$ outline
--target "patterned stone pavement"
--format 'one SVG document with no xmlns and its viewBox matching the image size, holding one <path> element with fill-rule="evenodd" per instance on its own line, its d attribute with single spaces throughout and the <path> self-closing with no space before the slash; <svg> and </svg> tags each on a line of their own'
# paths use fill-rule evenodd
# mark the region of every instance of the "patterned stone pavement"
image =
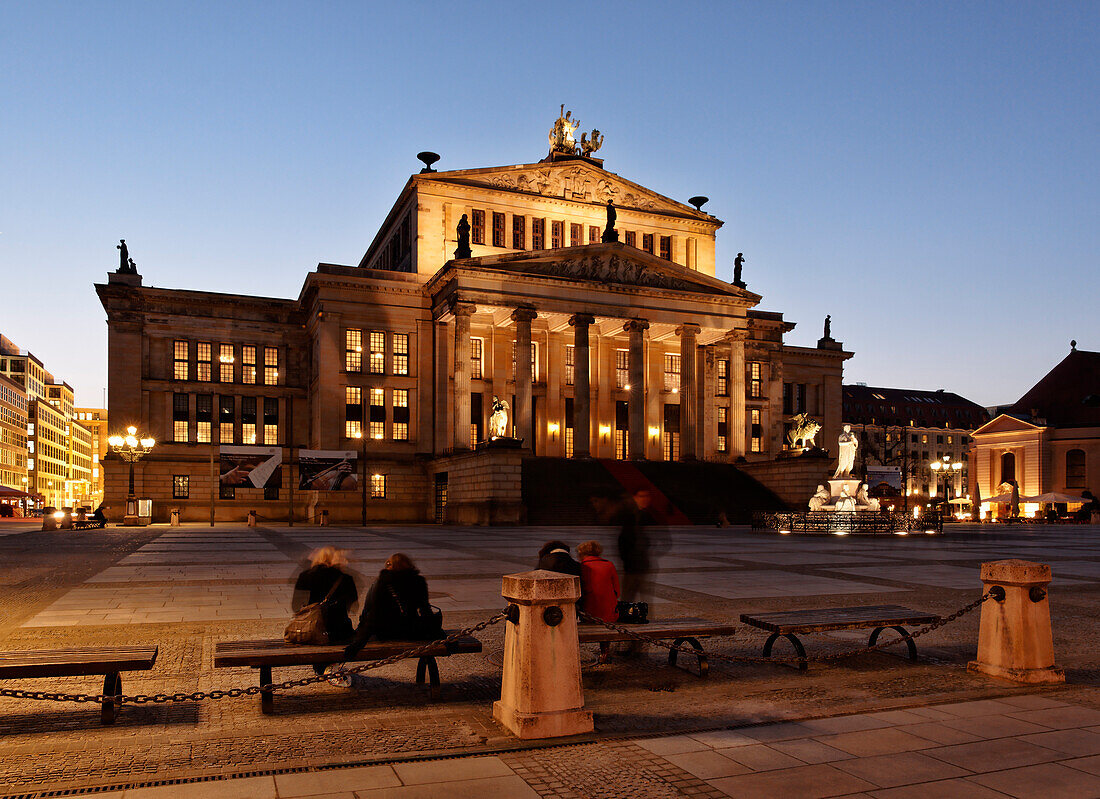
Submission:
<svg viewBox="0 0 1100 799">
<path fill-rule="evenodd" d="M 445 701 L 433 705 L 412 683 L 410 662 L 370 672 L 350 690 L 320 684 L 276 697 L 276 715 L 262 717 L 255 699 L 125 707 L 114 727 L 102 727 L 90 706 L 0 699 L 0 797 L 124 787 L 126 796 L 723 796 L 915 796 L 919 784 L 925 796 L 1032 796 L 1032 784 L 1054 797 L 1100 796 L 1097 628 L 1100 528 L 1041 527 L 990 533 L 879 539 L 778 537 L 738 529 L 678 528 L 647 592 L 654 616 L 696 615 L 724 620 L 748 611 L 892 602 L 946 614 L 977 596 L 979 562 L 1013 556 L 1049 562 L 1056 576 L 1051 595 L 1059 660 L 1067 669 L 1071 686 L 1041 695 L 964 673 L 976 643 L 977 613 L 919 640 L 923 658 L 917 665 L 883 652 L 799 673 L 786 667 L 713 663 L 709 681 L 667 666 L 661 650 L 599 666 L 584 652 L 586 701 L 596 714 L 597 733 L 591 741 L 524 750 L 489 718 L 489 705 L 499 692 L 500 625 L 484 632 L 485 654 L 441 662 Z M 311 548 L 330 543 L 348 548 L 364 586 L 392 551 L 406 551 L 421 567 L 450 628 L 473 623 L 500 608 L 500 575 L 530 568 L 540 542 L 559 536 L 572 543 L 596 537 L 613 553 L 613 529 L 385 527 L 357 528 L 197 526 L 43 534 L 11 522 L 0 526 L 0 649 L 149 642 L 161 646 L 153 672 L 123 675 L 125 692 L 193 691 L 255 684 L 249 669 L 212 669 L 213 644 L 226 639 L 278 636 L 286 622 L 293 579 Z M 757 655 L 764 637 L 748 629 L 733 638 L 712 640 L 707 648 L 738 655 Z M 80 691 L 98 690 L 95 677 L 11 682 L 21 688 Z M 859 633 L 810 636 L 813 652 L 862 642 Z M 276 669 L 276 679 L 307 675 L 308 668 Z"/>
</svg>

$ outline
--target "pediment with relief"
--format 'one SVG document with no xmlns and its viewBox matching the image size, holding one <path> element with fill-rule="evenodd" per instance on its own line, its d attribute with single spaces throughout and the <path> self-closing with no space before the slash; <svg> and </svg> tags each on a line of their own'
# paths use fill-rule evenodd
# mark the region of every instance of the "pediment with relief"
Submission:
<svg viewBox="0 0 1100 799">
<path fill-rule="evenodd" d="M 1001 414 L 973 432 L 972 437 L 989 434 L 1018 433 L 1028 433 L 1043 429 L 1039 426 L 1007 414 Z"/>
<path fill-rule="evenodd" d="M 566 162 L 561 164 L 534 165 L 529 168 L 513 169 L 494 173 L 488 170 L 479 170 L 473 174 L 454 174 L 440 173 L 440 179 L 513 191 L 525 192 L 550 197 L 605 204 L 609 199 L 618 207 L 661 212 L 670 212 L 682 215 L 710 219 L 708 215 L 664 196 L 615 177 L 604 171 L 583 163 Z"/>
</svg>

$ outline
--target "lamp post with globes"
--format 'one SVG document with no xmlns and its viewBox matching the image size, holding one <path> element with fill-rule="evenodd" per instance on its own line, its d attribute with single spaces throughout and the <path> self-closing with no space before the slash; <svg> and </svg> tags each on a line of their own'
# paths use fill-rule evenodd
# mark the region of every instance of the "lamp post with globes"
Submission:
<svg viewBox="0 0 1100 799">
<path fill-rule="evenodd" d="M 126 436 L 116 435 L 109 437 L 108 443 L 112 451 L 119 455 L 123 460 L 129 463 L 129 482 L 126 513 L 123 523 L 124 526 L 139 526 L 137 500 L 135 494 L 134 463 L 153 450 L 156 442 L 152 437 L 138 437 L 136 427 L 130 425 L 126 431 Z"/>
<path fill-rule="evenodd" d="M 950 501 L 950 486 L 952 478 L 952 474 L 958 474 L 963 467 L 962 461 L 953 461 L 949 455 L 945 455 L 941 460 L 935 461 L 929 464 L 938 483 L 938 475 L 942 474 L 944 477 L 944 499 L 945 503 Z"/>
</svg>

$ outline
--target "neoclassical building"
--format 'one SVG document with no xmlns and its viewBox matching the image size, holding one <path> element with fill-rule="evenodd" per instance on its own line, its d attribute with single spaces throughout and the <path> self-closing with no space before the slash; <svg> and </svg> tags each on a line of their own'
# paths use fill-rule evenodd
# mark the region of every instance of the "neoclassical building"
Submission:
<svg viewBox="0 0 1100 799">
<path fill-rule="evenodd" d="M 523 461 L 535 458 L 740 462 L 773 460 L 785 447 L 784 393 L 823 424 L 822 442 L 835 441 L 841 424 L 843 362 L 852 355 L 828 337 L 813 347 L 791 346 L 783 338 L 795 326 L 779 313 L 757 310 L 762 296 L 716 277 L 715 240 L 721 220 L 603 169 L 603 160 L 559 149 L 535 164 L 447 171 L 423 170 L 409 178 L 358 266 L 318 264 L 295 300 L 144 287 L 140 275 L 116 272 L 97 287 L 109 324 L 109 413 L 112 425 L 134 424 L 159 441 L 154 453 L 138 464 L 140 493 L 154 498 L 154 519 L 179 506 L 185 519 L 240 518 L 250 508 L 269 518 L 309 517 L 322 508 L 342 520 L 372 519 L 501 522 L 523 520 Z M 218 482 L 212 452 L 218 444 L 278 446 L 284 451 L 282 486 L 228 490 Z M 365 457 L 366 502 L 355 492 L 302 491 L 295 476 L 298 450 L 354 451 Z M 495 397 L 508 403 L 510 441 L 486 442 Z M 119 514 L 125 493 L 123 469 L 108 471 L 108 504 Z M 455 258 L 463 216 L 469 227 L 469 257 Z M 609 203 L 615 211 L 614 234 L 606 236 Z"/>
</svg>

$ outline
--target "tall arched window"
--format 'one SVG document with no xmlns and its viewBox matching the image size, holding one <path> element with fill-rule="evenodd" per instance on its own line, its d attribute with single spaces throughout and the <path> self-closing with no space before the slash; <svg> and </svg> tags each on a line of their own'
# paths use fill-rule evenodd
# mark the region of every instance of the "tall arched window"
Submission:
<svg viewBox="0 0 1100 799">
<path fill-rule="evenodd" d="M 1086 462 L 1085 453 L 1082 449 L 1072 449 L 1066 452 L 1066 488 L 1087 488 L 1087 483 Z"/>
<path fill-rule="evenodd" d="M 1015 455 L 1011 452 L 1004 452 L 1001 457 L 1001 475 L 1000 482 L 1009 482 L 1015 480 Z"/>
</svg>

